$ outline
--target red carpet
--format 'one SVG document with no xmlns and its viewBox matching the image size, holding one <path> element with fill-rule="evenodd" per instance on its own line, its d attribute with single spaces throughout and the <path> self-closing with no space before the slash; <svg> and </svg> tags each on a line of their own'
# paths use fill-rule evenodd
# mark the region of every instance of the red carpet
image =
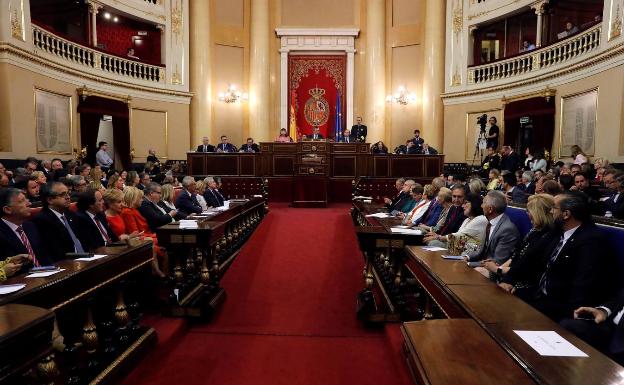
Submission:
<svg viewBox="0 0 624 385">
<path fill-rule="evenodd" d="M 210 324 L 192 326 L 180 333 L 171 333 L 172 326 L 155 324 L 162 342 L 123 382 L 128 385 L 143 384 L 298 384 L 344 385 L 349 384 L 402 385 L 411 383 L 401 356 L 396 324 L 389 326 L 385 333 L 364 328 L 355 317 L 355 298 L 362 285 L 361 273 L 363 265 L 348 211 L 350 205 L 336 205 L 328 209 L 295 209 L 273 204 L 270 212 L 245 246 L 221 283 L 229 295 L 219 313 Z M 172 341 L 163 342 L 161 328 L 165 330 Z"/>
</svg>

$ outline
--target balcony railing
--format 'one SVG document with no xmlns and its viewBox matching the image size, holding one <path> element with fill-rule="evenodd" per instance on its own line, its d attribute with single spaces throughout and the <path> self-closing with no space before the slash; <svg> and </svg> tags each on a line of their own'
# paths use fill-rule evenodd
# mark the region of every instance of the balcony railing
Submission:
<svg viewBox="0 0 624 385">
<path fill-rule="evenodd" d="M 63 62 L 71 62 L 91 69 L 126 78 L 154 83 L 165 83 L 165 67 L 153 65 L 127 59 L 78 44 L 58 36 L 40 27 L 33 24 L 33 42 L 34 46 L 59 59 Z"/>
<path fill-rule="evenodd" d="M 557 43 L 540 49 L 531 51 L 525 54 L 508 59 L 468 68 L 468 84 L 480 84 L 498 80 L 516 77 L 530 72 L 554 66 L 571 60 L 599 48 L 601 36 L 601 25 L 598 25 L 579 34 Z"/>
</svg>

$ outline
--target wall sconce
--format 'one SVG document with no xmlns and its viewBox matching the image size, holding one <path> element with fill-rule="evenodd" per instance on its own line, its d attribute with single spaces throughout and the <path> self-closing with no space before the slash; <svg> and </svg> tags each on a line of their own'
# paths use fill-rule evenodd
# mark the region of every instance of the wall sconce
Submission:
<svg viewBox="0 0 624 385">
<path fill-rule="evenodd" d="M 399 86 L 398 91 L 393 95 L 386 95 L 386 102 L 389 103 L 393 102 L 398 104 L 405 105 L 412 103 L 416 101 L 416 95 L 413 93 L 409 93 L 405 86 Z"/>
<path fill-rule="evenodd" d="M 227 103 L 245 102 L 248 101 L 249 97 L 247 93 L 243 93 L 235 88 L 237 87 L 231 84 L 226 91 L 218 93 L 218 100 Z"/>
</svg>

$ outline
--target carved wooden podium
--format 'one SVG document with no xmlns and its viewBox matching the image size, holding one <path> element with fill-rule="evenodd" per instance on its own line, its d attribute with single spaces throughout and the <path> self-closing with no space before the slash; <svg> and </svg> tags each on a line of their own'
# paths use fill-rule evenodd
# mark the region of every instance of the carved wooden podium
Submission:
<svg viewBox="0 0 624 385">
<path fill-rule="evenodd" d="M 326 207 L 328 199 L 328 179 L 330 163 L 330 144 L 326 142 L 313 142 L 301 142 L 297 143 L 297 148 L 295 168 L 295 173 L 292 203 L 294 207 Z"/>
</svg>

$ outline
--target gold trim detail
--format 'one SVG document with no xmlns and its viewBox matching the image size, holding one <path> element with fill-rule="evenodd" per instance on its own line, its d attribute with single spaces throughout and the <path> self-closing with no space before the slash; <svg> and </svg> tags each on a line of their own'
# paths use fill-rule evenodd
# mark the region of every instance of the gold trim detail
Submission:
<svg viewBox="0 0 624 385">
<path fill-rule="evenodd" d="M 182 82 L 181 75 L 179 72 L 179 68 L 177 63 L 176 62 L 175 71 L 172 76 L 171 83 L 174 85 L 180 85 L 184 84 Z"/>
<path fill-rule="evenodd" d="M 182 30 L 183 26 L 183 22 L 182 4 L 177 2 L 176 1 L 176 6 L 172 9 L 171 16 L 171 24 L 172 32 L 175 36 L 177 41 L 179 40 L 179 36 Z"/>
<path fill-rule="evenodd" d="M 451 86 L 460 86 L 462 82 L 462 79 L 460 74 L 456 72 L 452 77 Z"/>
<path fill-rule="evenodd" d="M 150 92 L 172 96 L 185 97 L 189 98 L 194 95 L 189 92 L 170 90 L 143 86 L 130 83 L 126 83 L 107 79 L 102 76 L 93 75 L 59 64 L 46 60 L 23 49 L 12 44 L 0 43 L 0 54 L 6 53 L 15 55 L 30 62 L 67 74 L 80 77 L 100 83 L 146 92 Z M 38 73 L 40 73 L 30 67 L 28 70 Z"/>
<path fill-rule="evenodd" d="M 64 155 L 72 155 L 74 151 L 74 126 L 73 128 L 74 120 L 74 114 L 73 99 L 72 95 L 66 94 L 36 86 L 35 85 L 33 90 L 34 116 L 34 127 L 36 142 L 36 153 L 39 154 Z M 39 140 L 37 132 L 37 117 L 38 113 L 37 102 L 37 91 L 40 91 L 68 98 L 69 102 L 68 104 L 69 124 L 69 141 L 70 151 L 39 151 Z"/>
<path fill-rule="evenodd" d="M 616 10 L 615 17 L 611 25 L 611 28 L 609 41 L 620 36 L 622 32 L 622 19 L 620 9 L 620 4 L 618 4 Z"/>
<path fill-rule="evenodd" d="M 556 95 L 556 89 L 552 89 L 547 86 L 544 90 L 520 95 L 509 97 L 503 96 L 501 100 L 504 106 L 512 102 L 537 97 L 544 97 L 548 100 Z"/>
<path fill-rule="evenodd" d="M 85 84 L 83 87 L 77 89 L 77 93 L 81 98 L 85 98 L 91 96 L 98 96 L 103 97 L 108 99 L 112 99 L 124 102 L 129 106 L 131 105 L 132 97 L 128 95 L 120 95 L 112 93 L 109 93 L 88 88 Z"/>
<path fill-rule="evenodd" d="M 24 41 L 24 38 L 23 27 L 19 17 L 17 9 L 15 9 L 11 15 L 11 27 L 12 37 Z"/>
<path fill-rule="evenodd" d="M 452 19 L 453 25 L 453 33 L 458 34 L 462 31 L 463 27 L 463 9 L 462 0 L 456 1 L 456 5 L 453 10 L 453 15 Z"/>
</svg>

